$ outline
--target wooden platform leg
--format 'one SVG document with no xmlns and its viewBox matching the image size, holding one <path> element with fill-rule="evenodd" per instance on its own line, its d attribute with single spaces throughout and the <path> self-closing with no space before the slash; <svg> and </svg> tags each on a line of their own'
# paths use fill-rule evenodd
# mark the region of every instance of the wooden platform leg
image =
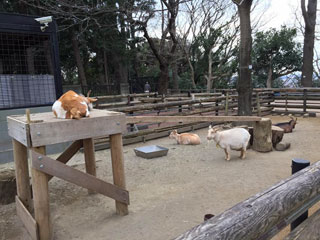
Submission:
<svg viewBox="0 0 320 240">
<path fill-rule="evenodd" d="M 91 175 L 96 176 L 96 166 L 95 155 L 94 146 L 94 142 L 92 138 L 88 138 L 90 139 L 83 139 L 83 143 L 85 160 L 86 172 Z M 89 195 L 95 193 L 91 190 L 88 190 Z"/>
<path fill-rule="evenodd" d="M 19 198 L 29 212 L 31 212 L 32 208 L 31 192 L 30 187 L 29 171 L 28 166 L 28 158 L 27 147 L 22 144 L 14 139 L 12 141 L 15 166 L 16 180 L 17 190 L 17 194 Z"/>
<path fill-rule="evenodd" d="M 38 225 L 39 233 L 39 240 L 48 240 L 52 239 L 52 233 L 50 217 L 49 201 L 48 180 L 48 175 L 32 167 L 32 177 L 34 205 L 35 219 Z M 44 155 L 45 155 L 46 151 L 44 146 L 41 147 L 33 148 L 33 150 Z"/>
<path fill-rule="evenodd" d="M 123 146 L 122 141 L 122 134 L 113 134 L 115 135 L 110 135 L 110 145 L 112 162 L 113 176 L 114 184 L 124 189 L 126 189 L 125 179 L 124 166 Z M 116 210 L 117 214 L 122 215 L 127 215 L 128 213 L 128 205 L 120 202 L 116 201 Z"/>
</svg>

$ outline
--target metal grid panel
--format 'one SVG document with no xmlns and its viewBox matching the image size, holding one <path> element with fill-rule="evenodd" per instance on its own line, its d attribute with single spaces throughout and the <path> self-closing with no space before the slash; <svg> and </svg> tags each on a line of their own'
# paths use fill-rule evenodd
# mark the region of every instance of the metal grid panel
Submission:
<svg viewBox="0 0 320 240">
<path fill-rule="evenodd" d="M 53 103 L 56 98 L 54 75 L 54 68 L 50 40 L 50 35 L 43 35 L 26 33 L 4 32 L 0 32 L 0 109 L 46 105 Z"/>
</svg>

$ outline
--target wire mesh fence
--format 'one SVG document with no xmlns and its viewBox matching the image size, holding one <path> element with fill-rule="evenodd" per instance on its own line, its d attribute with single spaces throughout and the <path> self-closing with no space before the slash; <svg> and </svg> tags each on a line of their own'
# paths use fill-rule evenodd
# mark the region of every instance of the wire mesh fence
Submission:
<svg viewBox="0 0 320 240">
<path fill-rule="evenodd" d="M 56 94 L 54 74 L 54 66 L 50 40 L 50 35 L 43 35 L 26 33 L 6 32 L 0 32 L 0 109 L 8 109 L 13 108 L 46 105 L 52 104 L 56 98 Z"/>
</svg>

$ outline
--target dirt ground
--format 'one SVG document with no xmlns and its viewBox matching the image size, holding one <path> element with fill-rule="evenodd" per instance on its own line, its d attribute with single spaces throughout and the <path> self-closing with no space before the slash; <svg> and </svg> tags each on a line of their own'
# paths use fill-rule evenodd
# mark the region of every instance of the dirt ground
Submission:
<svg viewBox="0 0 320 240">
<path fill-rule="evenodd" d="M 124 146 L 125 167 L 127 187 L 130 193 L 129 215 L 123 217 L 115 215 L 115 205 L 113 200 L 98 194 L 88 195 L 86 190 L 56 178 L 49 182 L 51 216 L 54 232 L 54 239 L 105 240 L 145 240 L 172 239 L 194 226 L 202 222 L 204 214 L 209 213 L 218 214 L 238 203 L 291 175 L 291 159 L 296 158 L 302 158 L 308 160 L 312 163 L 319 160 L 319 154 L 320 118 L 305 118 L 299 117 L 297 125 L 293 133 L 285 135 L 283 141 L 291 143 L 291 148 L 285 152 L 274 151 L 267 153 L 260 153 L 248 149 L 246 160 L 238 159 L 239 152 L 232 152 L 230 162 L 224 161 L 224 150 L 216 148 L 213 142 L 207 143 L 206 137 L 207 129 L 195 131 L 202 138 L 202 144 L 197 146 L 189 146 L 177 145 L 174 140 L 163 138 L 142 143 Z M 28 235 L 16 215 L 14 204 L 0 206 L 0 240 L 29 239 Z M 148 160 L 135 156 L 133 149 L 140 146 L 156 144 L 170 149 L 167 156 Z M 100 178 L 112 182 L 112 170 L 109 150 L 96 152 L 97 168 L 97 173 Z M 77 153 L 70 163 L 78 169 L 84 170 L 83 154 Z M 287 121 L 288 117 L 271 116 L 273 122 Z M 5 168 L 13 166 L 8 164 L 0 167 Z M 280 235 L 275 239 L 283 239 Z"/>
</svg>

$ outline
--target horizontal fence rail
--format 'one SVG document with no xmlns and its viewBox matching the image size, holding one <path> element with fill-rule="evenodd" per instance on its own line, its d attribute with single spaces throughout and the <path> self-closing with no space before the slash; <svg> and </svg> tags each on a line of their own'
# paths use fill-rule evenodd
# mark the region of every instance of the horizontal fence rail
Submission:
<svg viewBox="0 0 320 240">
<path fill-rule="evenodd" d="M 226 211 L 202 223 L 176 238 L 176 240 L 209 240 L 213 239 L 228 240 L 270 239 L 283 228 L 289 224 L 303 212 L 317 202 L 320 197 L 320 162 L 318 162 L 302 170 L 264 191 L 255 195 L 248 199 L 238 204 Z"/>
</svg>

